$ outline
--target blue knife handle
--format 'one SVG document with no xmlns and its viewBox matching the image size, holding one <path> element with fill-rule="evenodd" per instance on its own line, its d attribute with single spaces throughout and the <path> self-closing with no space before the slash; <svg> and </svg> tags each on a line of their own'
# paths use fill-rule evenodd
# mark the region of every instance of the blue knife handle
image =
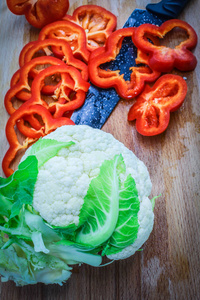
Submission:
<svg viewBox="0 0 200 300">
<path fill-rule="evenodd" d="M 163 0 L 158 3 L 154 4 L 148 4 L 146 7 L 147 10 L 152 13 L 165 18 L 168 19 L 172 19 L 177 17 L 181 12 L 185 6 L 190 0 Z"/>
</svg>

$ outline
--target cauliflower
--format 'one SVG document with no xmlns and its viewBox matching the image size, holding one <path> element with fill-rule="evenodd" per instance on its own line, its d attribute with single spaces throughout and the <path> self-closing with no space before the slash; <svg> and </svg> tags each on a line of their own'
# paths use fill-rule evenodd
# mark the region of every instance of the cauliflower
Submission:
<svg viewBox="0 0 200 300">
<path fill-rule="evenodd" d="M 70 276 L 71 265 L 85 263 L 95 266 L 101 265 L 103 255 L 112 260 L 124 259 L 134 254 L 148 238 L 153 228 L 154 214 L 149 196 L 151 191 L 151 182 L 147 168 L 132 152 L 110 134 L 84 125 L 68 125 L 59 128 L 40 140 L 27 150 L 16 172 L 10 178 L 0 181 L 1 196 L 4 206 L 0 207 L 2 222 L 0 228 L 2 235 L 2 251 L 7 260 L 13 252 L 15 259 L 10 266 L 11 270 L 0 260 L 0 271 L 4 280 L 13 279 L 18 285 L 31 284 L 38 282 L 63 284 Z M 15 273 L 19 265 L 26 270 L 25 275 Z M 9 226 L 9 219 L 14 218 L 16 223 L 13 227 Z M 14 195 L 8 192 L 11 188 L 15 190 Z"/>
</svg>

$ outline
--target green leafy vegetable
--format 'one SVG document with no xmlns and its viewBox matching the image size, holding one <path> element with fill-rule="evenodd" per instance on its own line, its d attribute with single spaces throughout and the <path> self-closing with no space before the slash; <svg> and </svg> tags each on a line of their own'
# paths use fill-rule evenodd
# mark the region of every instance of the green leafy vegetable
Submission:
<svg viewBox="0 0 200 300">
<path fill-rule="evenodd" d="M 42 165 L 48 160 L 56 155 L 60 149 L 74 145 L 75 143 L 71 141 L 69 142 L 60 142 L 56 140 L 50 139 L 39 139 L 36 143 L 32 145 L 29 156 L 30 155 L 34 155 L 37 157 L 38 163 L 38 169 Z"/>
<path fill-rule="evenodd" d="M 38 282 L 42 282 L 48 284 L 56 283 L 61 285 L 70 277 L 71 273 L 70 271 L 71 269 L 63 260 L 56 257 L 39 252 L 35 252 L 34 248 L 23 240 L 21 239 L 13 239 L 12 244 L 8 249 L 1 250 L 0 261 L 0 272 L 2 276 L 1 279 L 2 282 L 10 280 L 14 280 L 16 284 L 22 286 L 28 284 L 35 284 Z M 1 238 L 0 243 L 2 247 L 3 243 Z"/>
<path fill-rule="evenodd" d="M 64 260 L 67 264 L 72 265 L 70 264 L 86 263 L 92 266 L 98 266 L 101 264 L 102 260 L 101 256 L 99 255 L 92 254 L 92 252 L 93 248 L 88 247 L 84 247 L 70 241 L 63 240 L 54 244 L 49 244 L 50 254 L 60 258 L 60 259 Z"/>
<path fill-rule="evenodd" d="M 63 234 L 59 235 L 59 230 L 56 230 L 46 222 L 32 206 L 34 187 L 37 179 L 38 169 L 45 162 L 52 157 L 56 155 L 59 150 L 64 147 L 69 147 L 74 142 L 58 142 L 54 140 L 44 139 L 33 145 L 30 151 L 30 156 L 20 163 L 18 169 L 8 178 L 0 178 L 0 228 L 1 232 L 0 241 L 0 273 L 2 276 L 2 281 L 14 280 L 17 285 L 34 284 L 38 282 L 42 282 L 48 284 L 57 283 L 61 285 L 69 278 L 71 274 L 69 264 L 78 264 L 83 262 L 96 266 L 100 265 L 102 260 L 101 256 L 96 254 L 91 253 L 92 248 L 84 248 L 73 242 L 63 239 Z"/>
<path fill-rule="evenodd" d="M 115 229 L 111 237 L 108 241 L 101 255 L 108 255 L 120 252 L 123 249 L 132 244 L 137 237 L 139 226 L 138 219 L 138 215 L 140 204 L 137 191 L 135 182 L 132 176 L 129 174 L 124 182 L 124 186 L 121 189 L 119 193 L 119 215 L 117 224 Z"/>
<path fill-rule="evenodd" d="M 24 161 L 20 163 L 17 171 L 12 174 L 9 178 L 0 178 L 0 215 L 12 218 L 19 214 L 21 208 L 23 204 L 32 204 L 33 192 L 38 173 L 38 162 L 36 156 L 28 156 Z"/>
<path fill-rule="evenodd" d="M 155 196 L 151 199 L 152 207 L 153 212 L 154 210 L 155 204 L 155 200 L 161 196 L 161 194 L 157 196 Z"/>
<path fill-rule="evenodd" d="M 100 169 L 99 175 L 91 181 L 87 194 L 84 199 L 84 203 L 80 213 L 79 221 L 82 225 L 76 237 L 76 242 L 93 246 L 98 246 L 106 241 L 112 234 L 116 226 L 118 218 L 119 210 L 119 178 L 118 174 L 125 171 L 125 165 L 123 160 L 122 155 L 116 155 L 113 160 L 104 161 Z"/>
<path fill-rule="evenodd" d="M 32 204 L 33 194 L 34 187 L 37 179 L 38 172 L 38 168 L 48 160 L 56 155 L 59 150 L 64 147 L 68 147 L 74 144 L 74 142 L 59 142 L 55 140 L 47 139 L 41 139 L 31 147 L 29 156 L 23 161 L 19 165 L 17 171 L 12 174 L 9 178 L 0 178 L 0 215 L 1 213 L 0 224 L 4 223 L 4 218 L 1 216 L 4 216 L 12 218 L 19 214 L 21 208 L 23 204 Z"/>
</svg>

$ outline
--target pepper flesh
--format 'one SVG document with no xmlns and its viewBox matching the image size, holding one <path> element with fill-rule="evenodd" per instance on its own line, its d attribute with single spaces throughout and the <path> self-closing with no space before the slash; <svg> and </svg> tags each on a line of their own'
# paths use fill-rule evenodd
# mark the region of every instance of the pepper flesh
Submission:
<svg viewBox="0 0 200 300">
<path fill-rule="evenodd" d="M 169 123 L 170 117 L 170 112 L 176 111 L 182 104 L 186 96 L 187 90 L 187 85 L 185 81 L 180 75 L 167 74 L 160 77 L 156 82 L 152 88 L 148 84 L 143 91 L 138 97 L 135 104 L 130 108 L 128 115 L 128 120 L 132 121 L 136 119 L 136 128 L 139 133 L 145 136 L 152 136 L 157 135 L 165 131 Z"/>
<path fill-rule="evenodd" d="M 89 51 L 92 51 L 99 47 L 104 46 L 107 39 L 110 34 L 116 29 L 117 21 L 116 16 L 109 11 L 104 8 L 97 5 L 84 5 L 75 9 L 72 16 L 66 15 L 62 20 L 69 20 L 76 23 L 84 29 L 86 34 L 87 42 L 87 47 Z"/>
<path fill-rule="evenodd" d="M 130 66 L 131 71 L 130 81 L 125 81 L 122 74 L 120 76 L 120 70 L 114 71 L 102 69 L 100 66 L 105 63 L 115 60 L 121 48 L 123 39 L 126 37 L 131 37 L 135 31 L 135 27 L 130 27 L 117 30 L 110 35 L 107 40 L 105 47 L 98 48 L 91 53 L 90 59 L 88 64 L 89 76 L 92 83 L 102 88 L 107 88 L 114 87 L 119 95 L 121 97 L 125 99 L 131 99 L 139 94 L 143 90 L 145 82 L 151 82 L 156 80 L 160 76 L 160 72 L 153 71 L 147 66 L 136 66 L 134 67 Z M 144 56 L 143 61 L 144 63 Z"/>
<path fill-rule="evenodd" d="M 47 25 L 40 31 L 38 39 L 41 40 L 50 39 L 48 38 L 59 39 L 64 40 L 68 42 L 72 50 L 74 57 L 81 59 L 85 62 L 88 62 L 90 54 L 90 53 L 87 48 L 86 34 L 83 28 L 73 22 L 65 20 L 66 21 L 57 21 Z M 54 46 L 56 47 L 52 47 L 53 51 L 58 57 L 62 56 L 62 51 L 60 51 L 59 47 Z"/>
<path fill-rule="evenodd" d="M 196 33 L 192 27 L 187 23 L 181 20 L 175 19 L 173 20 L 169 20 L 163 23 L 160 27 L 150 24 L 143 24 L 136 28 L 133 34 L 133 41 L 137 48 L 149 55 L 148 63 L 151 68 L 160 72 L 171 72 L 174 67 L 181 71 L 189 71 L 193 70 L 196 66 L 197 62 L 196 58 L 190 50 L 194 49 L 197 43 L 197 37 Z M 162 45 L 156 45 L 149 42 L 145 37 L 146 33 L 162 39 L 168 32 L 177 27 L 187 32 L 188 37 L 177 46 L 173 49 Z"/>
<path fill-rule="evenodd" d="M 68 10 L 69 6 L 69 1 L 67 0 L 34 0 L 36 1 L 28 0 L 7 0 L 7 5 L 10 10 L 13 14 L 20 15 L 25 15 L 26 18 L 29 23 L 33 26 L 37 28 L 41 28 L 48 24 L 60 19 L 62 19 Z"/>
</svg>

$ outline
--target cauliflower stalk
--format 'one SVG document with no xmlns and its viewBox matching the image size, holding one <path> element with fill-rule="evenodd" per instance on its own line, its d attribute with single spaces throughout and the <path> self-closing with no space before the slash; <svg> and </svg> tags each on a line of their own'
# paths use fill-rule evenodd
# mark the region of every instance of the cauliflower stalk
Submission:
<svg viewBox="0 0 200 300">
<path fill-rule="evenodd" d="M 124 259 L 134 254 L 148 238 L 153 228 L 154 216 L 151 202 L 148 197 L 151 191 L 151 183 L 146 166 L 128 149 L 111 135 L 100 130 L 83 125 L 61 126 L 28 149 L 16 171 L 8 178 L 0 178 L 0 272 L 3 281 L 13 280 L 18 285 L 34 284 L 40 282 L 47 284 L 56 283 L 62 285 L 70 276 L 73 265 L 85 263 L 95 267 L 101 265 L 103 255 L 112 260 Z"/>
</svg>

